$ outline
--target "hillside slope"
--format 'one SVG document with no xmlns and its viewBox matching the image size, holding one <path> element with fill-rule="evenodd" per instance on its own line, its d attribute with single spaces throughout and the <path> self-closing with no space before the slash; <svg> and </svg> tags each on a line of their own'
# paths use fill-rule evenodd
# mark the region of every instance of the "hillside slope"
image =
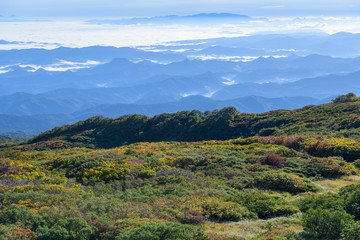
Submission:
<svg viewBox="0 0 360 240">
<path fill-rule="evenodd" d="M 43 133 L 32 139 L 31 143 L 56 139 L 60 139 L 86 146 L 108 148 L 136 142 L 171 141 L 223 140 L 241 137 L 276 135 L 305 134 L 320 134 L 327 135 L 337 131 L 357 133 L 360 126 L 360 101 L 341 103 L 332 103 L 315 106 L 311 105 L 295 110 L 279 110 L 258 114 L 239 113 L 233 106 L 210 112 L 190 111 L 184 111 L 172 114 L 162 114 L 151 117 L 139 115 L 127 115 L 114 119 L 104 118 L 99 116 L 90 118 L 72 125 L 65 125 Z"/>
<path fill-rule="evenodd" d="M 7 139 L 0 140 L 0 167 L 0 238 L 10 239 L 121 240 L 157 239 L 162 240 L 225 240 L 326 239 L 347 240 L 358 239 L 358 227 L 360 223 L 360 180 L 359 176 L 360 168 L 360 101 L 353 93 L 334 98 L 333 103 L 316 106 L 309 106 L 295 110 L 281 110 L 260 114 L 239 113 L 232 107 L 213 112 L 185 111 L 173 114 L 163 114 L 152 117 L 129 115 L 114 119 L 95 117 L 70 125 L 59 127 L 38 136 L 26 143 L 6 143 Z M 194 140 L 238 138 L 220 141 L 215 140 L 198 142 Z"/>
</svg>

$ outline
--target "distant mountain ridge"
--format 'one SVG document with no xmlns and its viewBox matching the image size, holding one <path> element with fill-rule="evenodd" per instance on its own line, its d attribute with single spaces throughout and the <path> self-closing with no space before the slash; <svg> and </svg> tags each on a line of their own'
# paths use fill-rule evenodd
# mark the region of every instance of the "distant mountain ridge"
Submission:
<svg viewBox="0 0 360 240">
<path fill-rule="evenodd" d="M 0 132 L 21 130 L 30 131 L 34 134 L 65 123 L 70 123 L 97 115 L 103 115 L 109 117 L 137 113 L 151 116 L 165 112 L 172 113 L 177 111 L 198 109 L 203 111 L 235 106 L 240 112 L 263 112 L 275 109 L 292 109 L 311 104 L 318 104 L 330 101 L 331 97 L 350 92 L 360 93 L 360 69 L 359 46 L 360 34 L 340 33 L 330 35 L 322 33 L 300 34 L 269 34 L 239 37 L 181 41 L 152 46 L 144 46 L 136 48 L 122 48 L 98 46 L 81 48 L 72 48 L 62 47 L 51 50 L 42 49 L 0 50 L 0 113 L 3 120 Z M 160 18 L 239 19 L 244 16 L 238 15 L 214 13 L 185 16 L 165 16 Z"/>
<path fill-rule="evenodd" d="M 289 82 L 307 78 L 312 78 L 331 74 L 356 72 L 360 70 L 360 58 L 343 59 L 313 54 L 303 57 L 293 55 L 286 58 L 261 57 L 251 62 L 236 62 L 216 60 L 191 60 L 187 59 L 166 64 L 160 64 L 149 61 L 134 62 L 124 58 L 116 58 L 106 63 L 75 71 L 46 71 L 41 68 L 34 72 L 27 72 L 28 69 L 18 66 L 8 66 L 13 70 L 0 75 L 0 95 L 7 95 L 18 92 L 25 92 L 35 94 L 43 93 L 59 89 L 69 88 L 88 89 L 100 87 L 109 88 L 115 88 L 136 87 L 141 88 L 145 85 L 156 84 L 163 81 L 178 81 L 177 89 L 184 89 L 184 92 L 177 92 L 171 100 L 177 100 L 182 95 L 210 94 L 218 91 L 230 84 L 281 82 Z M 189 89 L 185 91 L 184 86 L 190 84 L 194 82 L 194 92 Z M 253 95 L 260 95 L 255 92 L 243 95 L 233 96 L 231 98 Z M 196 88 L 195 86 L 198 81 L 202 82 L 203 89 Z M 214 80 L 218 84 L 215 89 L 213 85 Z M 133 103 L 137 101 L 125 101 L 122 103 Z M 336 95 L 340 93 L 335 92 L 328 95 Z M 208 84 L 203 80 L 208 77 Z M 159 86 L 163 91 L 165 86 Z M 174 88 L 169 90 L 174 93 Z M 332 90 L 337 91 L 337 87 Z"/>
<path fill-rule="evenodd" d="M 213 96 L 214 99 L 223 100 L 230 99 L 247 95 L 252 95 L 255 93 L 265 97 L 276 97 L 293 96 L 301 93 L 302 96 L 324 98 L 332 95 L 343 94 L 350 92 L 354 92 L 359 93 L 360 91 L 360 70 L 355 72 L 346 74 L 334 74 L 312 78 L 303 79 L 298 81 L 280 84 L 276 83 L 252 84 L 254 83 L 241 83 L 227 87 L 217 92 Z"/>
<path fill-rule="evenodd" d="M 232 104 L 240 110 L 247 112 L 263 112 L 271 109 L 272 105 L 274 109 L 281 108 L 294 108 L 303 106 L 311 103 L 314 104 L 323 103 L 319 98 L 325 98 L 337 94 L 334 92 L 330 92 L 324 96 L 313 98 L 305 90 L 302 94 L 308 97 L 298 97 L 296 91 L 290 92 L 292 84 L 251 84 L 247 83 L 232 85 L 228 87 L 222 82 L 225 80 L 214 74 L 209 73 L 192 77 L 172 76 L 164 76 L 144 84 L 130 87 L 122 87 L 112 88 L 102 87 L 86 89 L 70 88 L 59 89 L 38 94 L 32 94 L 24 92 L 20 92 L 4 96 L 0 96 L 0 114 L 30 115 L 43 114 L 68 114 L 90 108 L 99 109 L 100 105 L 106 104 L 115 105 L 148 105 L 161 107 L 170 105 L 174 107 L 173 103 L 179 101 L 179 110 L 183 110 L 183 97 L 194 95 L 199 95 L 189 106 L 193 109 L 207 110 L 206 106 L 212 109 Z M 262 99 L 260 106 L 255 105 L 251 102 L 238 103 L 241 97 L 242 101 L 250 96 L 255 96 L 257 92 L 263 92 L 263 96 L 269 88 L 275 93 L 266 93 L 276 100 L 277 94 L 280 96 L 279 91 L 283 91 L 289 95 L 282 96 L 282 101 L 274 102 L 273 99 L 257 96 L 257 100 Z M 200 99 L 203 103 L 205 99 L 208 105 L 201 106 L 197 103 Z M 200 96 L 206 96 L 210 91 L 214 91 L 214 95 L 209 98 Z M 173 109 L 165 108 L 168 111 L 174 111 Z M 344 82 L 345 86 L 352 84 Z M 148 114 L 146 111 L 141 113 Z M 155 114 L 160 112 L 156 110 Z M 343 79 L 339 76 L 339 80 Z M 150 113 L 154 112 L 152 109 Z"/>
<path fill-rule="evenodd" d="M 187 15 L 182 16 L 176 15 L 161 16 L 149 17 L 140 17 L 128 19 L 110 20 L 90 20 L 89 23 L 102 24 L 122 24 L 126 25 L 133 24 L 144 24 L 148 23 L 159 24 L 187 23 L 215 23 L 213 22 L 219 23 L 237 21 L 251 20 L 252 19 L 249 15 L 244 15 L 228 13 L 199 13 L 201 14 Z"/>
<path fill-rule="evenodd" d="M 27 49 L 5 50 L 0 50 L 1 59 L 0 60 L 0 64 L 8 65 L 21 63 L 22 64 L 50 64 L 55 63 L 60 59 L 70 61 L 81 61 L 94 60 L 104 62 L 112 61 L 115 58 L 124 58 L 132 60 L 139 60 L 147 59 L 156 60 L 162 62 L 167 62 L 180 61 L 185 59 L 185 57 L 174 53 L 173 54 L 144 51 L 139 49 L 127 47 L 119 47 L 121 48 L 102 46 L 90 46 L 92 47 L 75 48 L 61 47 L 49 50 L 45 49 Z"/>
<path fill-rule="evenodd" d="M 328 102 L 330 99 L 323 99 L 321 100 L 308 97 L 295 97 L 273 98 L 265 98 L 257 96 L 249 96 L 231 100 L 219 101 L 209 98 L 201 96 L 190 96 L 181 99 L 175 102 L 156 104 L 139 105 L 137 104 L 111 104 L 101 105 L 84 110 L 75 112 L 72 114 L 78 117 L 83 118 L 99 115 L 106 117 L 115 118 L 121 115 L 132 114 L 140 114 L 150 116 L 162 113 L 173 113 L 186 110 L 190 111 L 195 109 L 197 110 L 204 111 L 224 108 L 225 107 L 232 106 L 241 112 L 254 113 L 259 113 L 277 109 L 294 109 L 311 104 L 319 104 Z"/>
<path fill-rule="evenodd" d="M 136 104 L 108 104 L 100 105 L 76 111 L 70 111 L 74 110 L 74 106 L 69 106 L 69 100 L 61 102 L 62 101 L 54 102 L 41 98 L 37 98 L 29 95 L 29 99 L 22 99 L 28 97 L 28 94 L 18 94 L 13 97 L 25 102 L 19 105 L 16 101 L 13 105 L 7 103 L 2 105 L 1 111 L 4 112 L 7 108 L 8 114 L 0 114 L 0 133 L 5 133 L 13 131 L 21 131 L 26 132 L 32 135 L 45 131 L 64 124 L 71 124 L 84 119 L 98 115 L 115 118 L 122 115 L 133 114 L 141 114 L 151 116 L 163 113 L 174 113 L 180 111 L 197 109 L 202 111 L 219 109 L 224 107 L 233 106 L 242 112 L 253 112 L 258 113 L 276 109 L 293 109 L 305 106 L 304 105 L 325 103 L 330 101 L 330 99 L 325 99 L 321 100 L 305 97 L 274 98 L 272 99 L 255 96 L 251 96 L 242 98 L 224 101 L 218 101 L 208 98 L 200 96 L 191 96 L 183 98 L 178 101 L 159 104 L 148 104 L 144 105 Z M 60 114 L 55 110 L 58 105 L 66 109 L 65 114 Z M 53 108 L 52 114 L 41 114 Z M 16 114 L 27 114 L 31 112 L 33 115 L 13 115 Z"/>
</svg>

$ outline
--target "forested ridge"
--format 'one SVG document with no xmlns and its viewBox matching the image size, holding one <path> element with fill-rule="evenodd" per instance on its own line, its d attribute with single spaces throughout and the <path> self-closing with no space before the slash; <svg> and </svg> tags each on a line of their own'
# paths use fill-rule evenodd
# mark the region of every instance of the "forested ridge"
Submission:
<svg viewBox="0 0 360 240">
<path fill-rule="evenodd" d="M 114 119 L 95 117 L 70 125 L 65 125 L 43 133 L 25 143 L 2 143 L 0 150 L 0 239 L 42 239 L 51 240 L 108 239 L 112 240 L 173 239 L 208 239 L 214 240 L 237 239 L 265 240 L 336 239 L 353 240 L 360 239 L 360 144 L 360 102 L 352 93 L 335 98 L 332 103 L 293 110 L 281 110 L 258 114 L 239 113 L 231 107 L 211 112 L 188 111 L 151 117 L 136 115 L 129 115 Z"/>
<path fill-rule="evenodd" d="M 126 115 L 115 119 L 105 118 L 98 116 L 84 120 L 72 125 L 64 125 L 45 132 L 30 140 L 30 143 L 55 139 L 60 139 L 72 143 L 82 144 L 88 147 L 95 147 L 108 148 L 136 142 L 171 141 L 223 140 L 241 137 L 280 135 L 309 134 L 317 134 L 326 135 L 333 134 L 342 135 L 357 134 L 360 127 L 360 102 L 356 98 L 350 101 L 337 100 L 332 103 L 315 106 L 311 105 L 295 110 L 279 110 L 258 114 L 239 113 L 234 107 L 229 107 L 218 110 L 202 112 L 198 111 L 183 111 L 171 114 L 167 113 L 149 117 L 141 115 Z"/>
</svg>

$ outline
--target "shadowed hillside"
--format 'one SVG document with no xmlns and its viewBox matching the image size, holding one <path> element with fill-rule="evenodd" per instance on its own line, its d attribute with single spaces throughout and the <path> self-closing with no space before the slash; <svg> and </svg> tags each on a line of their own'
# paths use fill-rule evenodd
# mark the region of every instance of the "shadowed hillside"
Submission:
<svg viewBox="0 0 360 240">
<path fill-rule="evenodd" d="M 319 134 L 328 135 L 338 131 L 346 135 L 350 130 L 352 135 L 359 132 L 360 122 L 359 116 L 360 110 L 360 103 L 355 96 L 352 103 L 342 99 L 339 103 L 332 103 L 315 106 L 311 105 L 295 110 L 280 110 L 257 114 L 240 113 L 233 107 L 229 107 L 219 110 L 202 112 L 198 111 L 184 111 L 172 114 L 162 114 L 151 117 L 139 115 L 126 115 L 115 119 L 105 118 L 99 116 L 90 118 L 72 125 L 65 125 L 43 133 L 37 136 L 30 141 L 32 143 L 54 139 L 60 139 L 88 146 L 107 148 L 136 142 L 175 141 L 223 140 L 241 137 L 277 135 L 304 134 Z"/>
</svg>

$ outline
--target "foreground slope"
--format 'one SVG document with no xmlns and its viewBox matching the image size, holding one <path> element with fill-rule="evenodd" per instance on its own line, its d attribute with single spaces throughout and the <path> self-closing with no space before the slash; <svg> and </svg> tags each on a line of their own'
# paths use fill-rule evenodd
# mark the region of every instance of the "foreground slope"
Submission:
<svg viewBox="0 0 360 240">
<path fill-rule="evenodd" d="M 163 114 L 152 118 L 136 115 L 122 117 L 118 119 L 93 118 L 74 125 L 61 127 L 38 136 L 27 143 L 1 145 L 0 152 L 0 239 L 62 239 L 66 240 L 93 239 L 129 240 L 156 239 L 186 240 L 191 239 L 278 239 L 358 239 L 360 222 L 359 203 L 360 190 L 359 183 L 360 151 L 357 124 L 359 105 L 358 101 L 311 106 L 293 111 L 282 110 L 261 114 L 239 114 L 232 107 L 213 112 L 181 112 L 177 114 Z M 138 141 L 141 136 L 147 141 L 163 141 L 159 142 L 142 142 L 126 145 L 126 142 Z M 223 140 L 194 141 L 202 139 L 227 139 L 235 136 L 244 138 Z"/>
<path fill-rule="evenodd" d="M 72 148 L 68 143 L 61 141 L 54 141 L 9 147 L 1 151 L 0 194 L 1 207 L 0 212 L 0 230 L 6 236 L 17 236 L 12 239 L 185 239 L 274 239 L 281 236 L 287 239 L 304 234 L 301 214 L 312 210 L 317 203 L 317 198 L 329 195 L 329 200 L 341 202 L 339 209 L 351 206 L 352 200 L 326 192 L 337 192 L 341 186 L 359 183 L 357 164 L 349 163 L 339 156 L 323 157 L 314 157 L 308 153 L 316 154 L 319 147 L 316 139 L 304 139 L 300 137 L 282 137 L 257 137 L 224 141 L 140 143 L 106 150 L 82 148 Z M 358 141 L 347 139 L 326 139 L 337 144 L 348 144 L 349 148 Z M 356 188 L 349 190 L 349 194 L 360 192 Z M 275 231 L 273 225 L 280 227 Z"/>
</svg>

